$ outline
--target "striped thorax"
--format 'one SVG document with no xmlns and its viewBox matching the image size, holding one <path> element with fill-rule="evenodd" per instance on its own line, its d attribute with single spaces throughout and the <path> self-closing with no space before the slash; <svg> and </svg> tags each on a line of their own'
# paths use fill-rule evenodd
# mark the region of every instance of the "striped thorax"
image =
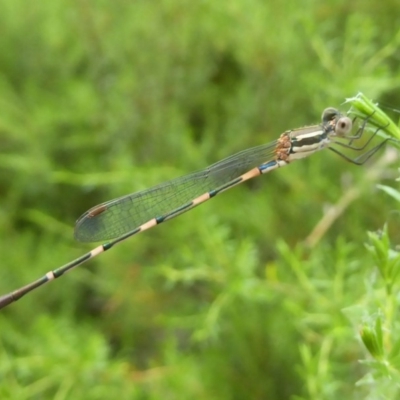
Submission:
<svg viewBox="0 0 400 400">
<path fill-rule="evenodd" d="M 284 165 L 295 160 L 305 158 L 312 154 L 329 146 L 333 137 L 344 137 L 352 130 L 352 123 L 351 119 L 343 115 L 337 110 L 333 108 L 326 108 L 322 114 L 322 124 L 305 127 L 283 133 L 277 141 L 277 146 L 275 151 L 276 155 L 276 161 Z"/>
</svg>

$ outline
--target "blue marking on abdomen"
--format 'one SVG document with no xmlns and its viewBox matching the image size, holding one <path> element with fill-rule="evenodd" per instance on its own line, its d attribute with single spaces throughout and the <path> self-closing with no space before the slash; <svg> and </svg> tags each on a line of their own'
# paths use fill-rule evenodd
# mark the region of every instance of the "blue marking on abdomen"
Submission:
<svg viewBox="0 0 400 400">
<path fill-rule="evenodd" d="M 261 172 L 262 172 L 278 165 L 276 160 L 272 160 L 258 167 Z"/>
</svg>

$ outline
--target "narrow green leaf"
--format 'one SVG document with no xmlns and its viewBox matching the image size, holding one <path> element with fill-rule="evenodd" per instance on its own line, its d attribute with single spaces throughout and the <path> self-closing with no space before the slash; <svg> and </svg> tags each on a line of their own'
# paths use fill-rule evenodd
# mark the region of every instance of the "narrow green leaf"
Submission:
<svg viewBox="0 0 400 400">
<path fill-rule="evenodd" d="M 377 188 L 378 188 L 385 192 L 399 202 L 400 202 L 400 192 L 397 190 L 391 187 L 384 185 L 379 185 L 378 183 Z"/>
</svg>

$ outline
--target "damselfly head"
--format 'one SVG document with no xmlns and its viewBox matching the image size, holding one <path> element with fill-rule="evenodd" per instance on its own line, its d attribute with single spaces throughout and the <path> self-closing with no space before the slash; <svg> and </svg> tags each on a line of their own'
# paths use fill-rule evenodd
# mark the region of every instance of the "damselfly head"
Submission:
<svg viewBox="0 0 400 400">
<path fill-rule="evenodd" d="M 327 123 L 328 124 L 334 127 L 334 131 L 336 135 L 342 137 L 348 134 L 352 129 L 352 121 L 349 117 L 343 116 L 336 108 L 330 107 L 324 110 L 322 114 L 322 122 L 325 127 Z"/>
</svg>

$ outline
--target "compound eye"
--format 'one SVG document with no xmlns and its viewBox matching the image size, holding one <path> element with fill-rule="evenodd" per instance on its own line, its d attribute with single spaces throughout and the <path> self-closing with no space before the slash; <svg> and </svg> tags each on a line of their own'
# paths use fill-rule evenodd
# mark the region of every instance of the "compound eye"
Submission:
<svg viewBox="0 0 400 400">
<path fill-rule="evenodd" d="M 322 121 L 324 125 L 332 120 L 339 115 L 339 111 L 336 109 L 332 107 L 329 107 L 324 110 L 322 114 Z"/>
<path fill-rule="evenodd" d="M 337 122 L 335 127 L 335 131 L 336 135 L 341 136 L 345 136 L 351 132 L 352 128 L 352 120 L 348 117 L 341 117 Z"/>
</svg>

